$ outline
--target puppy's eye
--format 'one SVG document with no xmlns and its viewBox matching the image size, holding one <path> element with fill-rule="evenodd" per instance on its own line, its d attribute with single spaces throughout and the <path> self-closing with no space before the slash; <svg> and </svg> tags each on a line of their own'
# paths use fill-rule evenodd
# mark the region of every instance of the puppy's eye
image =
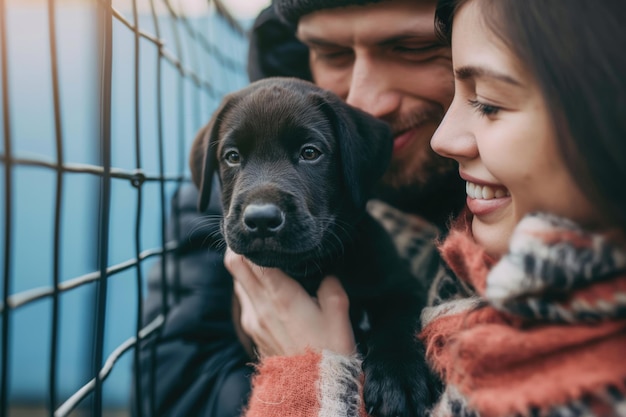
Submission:
<svg viewBox="0 0 626 417">
<path fill-rule="evenodd" d="M 300 156 L 303 160 L 308 161 L 312 161 L 316 160 L 320 157 L 322 153 L 317 149 L 313 147 L 309 146 L 302 148 Z"/>
<path fill-rule="evenodd" d="M 230 164 L 238 164 L 241 162 L 241 158 L 239 153 L 235 151 L 229 151 L 229 152 L 225 154 L 225 160 Z"/>
</svg>

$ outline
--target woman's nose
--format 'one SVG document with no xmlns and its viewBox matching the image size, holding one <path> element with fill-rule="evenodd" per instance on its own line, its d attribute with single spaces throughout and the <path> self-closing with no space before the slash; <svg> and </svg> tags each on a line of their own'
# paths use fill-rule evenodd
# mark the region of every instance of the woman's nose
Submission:
<svg viewBox="0 0 626 417">
<path fill-rule="evenodd" d="M 461 103 L 455 98 L 436 131 L 433 136 L 430 143 L 433 150 L 439 155 L 459 161 L 472 159 L 478 156 L 478 151 L 474 133 L 471 128 L 470 120 L 467 118 Z"/>
</svg>

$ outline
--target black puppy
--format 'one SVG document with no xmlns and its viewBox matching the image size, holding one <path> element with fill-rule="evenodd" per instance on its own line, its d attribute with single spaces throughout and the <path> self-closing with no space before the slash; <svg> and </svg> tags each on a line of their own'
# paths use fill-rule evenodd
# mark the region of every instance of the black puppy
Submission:
<svg viewBox="0 0 626 417">
<path fill-rule="evenodd" d="M 364 209 L 370 191 L 386 170 L 392 151 L 392 135 L 386 124 L 344 103 L 339 97 L 310 83 L 291 78 L 272 78 L 262 80 L 226 97 L 208 125 L 200 131 L 193 145 L 190 162 L 193 179 L 200 189 L 199 208 L 203 212 L 209 203 L 213 175 L 216 171 L 220 180 L 223 211 L 221 230 L 228 246 L 260 266 L 280 268 L 300 282 L 311 294 L 315 293 L 322 277 L 332 273 L 339 277 L 350 298 L 351 317 L 361 353 L 365 355 L 363 366 L 365 376 L 364 397 L 366 408 L 372 415 L 389 417 L 422 415 L 432 396 L 422 345 L 416 337 L 426 292 L 410 273 L 406 261 L 400 259 L 388 234 Z M 364 321 L 369 323 L 369 330 L 361 325 Z"/>
</svg>

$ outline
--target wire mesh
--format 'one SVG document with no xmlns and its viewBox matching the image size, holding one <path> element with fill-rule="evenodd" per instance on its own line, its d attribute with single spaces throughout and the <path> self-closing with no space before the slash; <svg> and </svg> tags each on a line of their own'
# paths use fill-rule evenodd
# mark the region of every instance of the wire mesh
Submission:
<svg viewBox="0 0 626 417">
<path fill-rule="evenodd" d="M 94 416 L 101 416 L 107 404 L 104 391 L 105 382 L 127 352 L 133 351 L 133 389 L 141 397 L 140 366 L 137 346 L 140 341 L 156 338 L 168 312 L 168 294 L 163 290 L 162 313 L 148 325 L 142 322 L 146 261 L 160 257 L 163 278 L 166 266 L 165 254 L 176 249 L 176 241 L 166 241 L 168 206 L 173 190 L 188 180 L 186 163 L 190 140 L 224 94 L 245 84 L 245 31 L 218 0 L 207 1 L 206 13 L 198 17 L 185 14 L 185 0 L 174 4 L 168 0 L 127 1 L 95 0 L 89 2 L 94 17 L 93 42 L 98 53 L 89 55 L 97 75 L 92 80 L 96 111 L 91 130 L 95 137 L 77 137 L 69 122 L 74 109 L 64 104 L 68 77 L 62 77 L 63 62 L 59 38 L 59 8 L 67 3 L 60 0 L 47 0 L 36 5 L 45 13 L 47 25 L 47 68 L 37 68 L 39 76 L 49 81 L 53 145 L 49 154 L 21 152 L 13 122 L 24 117 L 25 107 L 17 104 L 12 77 L 22 70 L 11 65 L 11 49 L 15 44 L 10 0 L 0 0 L 0 76 L 2 116 L 2 148 L 0 154 L 2 169 L 2 276 L 0 362 L 0 417 L 8 416 L 20 401 L 14 398 L 12 386 L 20 373 L 15 364 L 20 347 L 15 341 L 18 332 L 43 332 L 48 342 L 38 348 L 48 363 L 44 392 L 31 392 L 29 401 L 36 402 L 43 415 L 64 416 L 83 410 Z M 15 221 L 25 210 L 19 196 L 25 185 L 20 176 L 23 170 L 50 173 L 53 177 L 51 193 L 44 190 L 47 184 L 29 183 L 37 194 L 38 187 L 51 195 L 52 225 L 51 239 L 41 245 L 52 254 L 40 259 L 36 252 L 26 255 L 34 263 L 52 262 L 39 281 L 47 284 L 30 286 L 31 279 L 16 273 L 21 246 L 15 243 L 21 223 Z M 85 318 L 81 338 L 87 361 L 80 386 L 68 393 L 65 370 L 61 363 L 66 304 L 73 300 L 68 295 L 81 289 L 91 289 L 80 297 L 87 298 L 76 308 Z M 112 348 L 107 347 L 107 329 L 113 294 L 110 284 L 115 276 L 131 281 L 134 288 L 134 305 L 114 305 L 135 316 L 133 333 Z M 92 266 L 90 272 L 68 277 L 65 259 L 75 250 L 68 247 L 69 203 L 93 214 L 93 228 L 80 234 L 93 256 L 87 264 Z M 119 85 L 127 86 L 117 72 L 116 61 L 132 67 L 130 87 L 132 122 L 120 129 L 116 109 L 125 104 Z M 113 254 L 118 244 L 115 223 L 119 217 L 129 220 L 132 231 L 132 256 L 118 262 Z M 112 203 L 121 184 L 129 184 L 134 196 L 134 211 L 119 212 Z M 29 329 L 20 328 L 17 313 L 46 301 L 43 315 L 37 316 L 37 326 Z M 72 178 L 89 177 L 96 190 L 82 200 L 74 201 Z M 92 161 L 85 163 L 72 158 L 74 148 L 86 142 L 93 145 Z M 124 31 L 132 37 L 130 53 L 117 53 L 116 46 Z M 145 247 L 146 230 L 158 230 L 155 247 Z M 132 165 L 115 162 L 119 153 L 133 155 Z M 152 223 L 146 219 L 147 210 L 159 211 Z M 144 415 L 141 401 L 136 401 L 135 415 Z M 156 185 L 159 191 L 150 194 L 145 189 L 150 184 Z M 219 44 L 210 35 L 217 30 L 220 34 Z M 152 55 L 152 63 L 146 58 L 146 51 Z"/>
</svg>

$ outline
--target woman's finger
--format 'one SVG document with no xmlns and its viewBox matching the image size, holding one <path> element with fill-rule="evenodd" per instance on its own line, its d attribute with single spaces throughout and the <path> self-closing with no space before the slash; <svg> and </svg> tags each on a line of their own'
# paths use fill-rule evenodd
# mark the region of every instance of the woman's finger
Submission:
<svg viewBox="0 0 626 417">
<path fill-rule="evenodd" d="M 262 284 L 255 273 L 250 266 L 250 263 L 242 256 L 235 253 L 229 248 L 226 251 L 224 259 L 224 264 L 226 268 L 231 274 L 235 281 L 239 282 L 243 289 L 254 298 L 254 294 L 259 294 L 262 290 Z"/>
<path fill-rule="evenodd" d="M 329 337 L 328 343 L 325 347 L 338 353 L 347 354 L 354 354 L 356 347 L 353 330 L 349 315 L 349 299 L 340 281 L 335 276 L 328 276 L 322 282 L 318 290 L 318 301 L 322 315 L 325 319 L 328 334 L 333 336 Z"/>
<path fill-rule="evenodd" d="M 349 309 L 349 299 L 340 281 L 335 276 L 328 276 L 321 283 L 317 293 L 318 302 L 322 311 L 326 314 L 330 315 L 334 315 L 338 313 L 346 313 Z"/>
<path fill-rule="evenodd" d="M 261 358 L 269 356 L 290 354 L 294 350 L 291 340 L 291 335 L 287 333 L 283 324 L 268 310 L 272 305 L 261 298 L 253 301 L 239 282 L 235 280 L 234 289 L 239 301 L 241 309 L 240 323 L 243 330 L 254 342 L 256 355 Z"/>
<path fill-rule="evenodd" d="M 258 323 L 256 319 L 256 314 L 254 306 L 245 290 L 239 282 L 235 280 L 234 285 L 234 291 L 239 301 L 240 309 L 240 318 L 239 318 L 241 326 L 245 333 L 252 337 L 258 333 Z"/>
<path fill-rule="evenodd" d="M 289 299 L 300 292 L 304 292 L 304 290 L 298 282 L 279 269 L 273 268 L 260 267 L 246 258 L 245 261 L 259 283 L 269 295 L 279 299 Z"/>
<path fill-rule="evenodd" d="M 228 249 L 225 258 L 225 265 L 235 279 L 234 289 L 241 305 L 241 318 L 243 330 L 253 338 L 261 356 L 302 354 L 306 348 L 321 349 L 329 349 L 339 353 L 351 354 L 355 350 L 354 338 L 349 318 L 349 302 L 341 284 L 337 278 L 331 277 L 323 280 L 318 292 L 319 302 L 311 297 L 300 284 L 278 269 L 259 267 Z"/>
</svg>

